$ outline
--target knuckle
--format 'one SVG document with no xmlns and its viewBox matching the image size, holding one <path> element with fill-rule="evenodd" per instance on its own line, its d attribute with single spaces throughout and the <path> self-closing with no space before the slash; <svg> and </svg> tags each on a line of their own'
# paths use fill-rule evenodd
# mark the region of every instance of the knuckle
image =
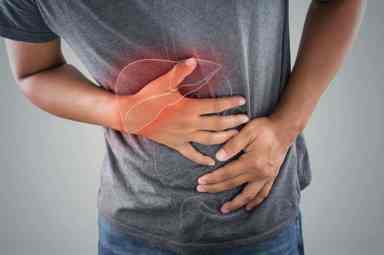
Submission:
<svg viewBox="0 0 384 255">
<path fill-rule="evenodd" d="M 183 101 L 184 101 L 184 105 L 183 109 L 185 110 L 185 113 L 189 113 L 195 115 L 200 115 L 200 114 L 202 110 L 202 102 L 199 102 L 198 99 L 190 98 L 184 96 Z"/>
<path fill-rule="evenodd" d="M 215 136 L 214 134 L 210 134 L 206 136 L 205 137 L 205 142 L 208 144 L 214 144 L 216 139 L 215 140 Z"/>
<path fill-rule="evenodd" d="M 244 203 L 248 203 L 252 201 L 254 197 L 252 194 L 245 194 L 242 199 L 243 204 Z"/>
<path fill-rule="evenodd" d="M 263 160 L 261 159 L 260 158 L 257 162 L 257 166 L 260 170 L 261 171 L 263 172 L 267 170 L 267 166 Z"/>
<path fill-rule="evenodd" d="M 220 191 L 222 188 L 222 186 L 217 185 L 213 185 L 211 186 L 207 186 L 206 188 L 207 192 L 214 193 Z"/>
<path fill-rule="evenodd" d="M 237 180 L 231 179 L 233 180 L 228 181 L 227 187 L 229 188 L 237 186 L 239 184 L 235 181 Z"/>
<path fill-rule="evenodd" d="M 210 104 L 210 102 L 206 99 L 199 99 L 193 98 L 189 98 L 188 97 L 190 106 L 189 107 L 193 108 L 196 113 L 199 114 L 203 114 L 203 112 L 211 107 Z"/>
<path fill-rule="evenodd" d="M 217 183 L 218 181 L 218 177 L 215 175 L 211 175 L 209 178 L 209 182 L 212 183 Z"/>
<path fill-rule="evenodd" d="M 227 173 L 225 172 L 218 172 L 216 176 L 214 176 L 214 180 L 216 181 L 225 180 L 229 177 Z"/>
<path fill-rule="evenodd" d="M 180 122 L 182 125 L 182 127 L 188 130 L 196 129 L 196 124 L 199 121 L 197 116 L 184 116 L 181 118 L 179 118 Z"/>
<path fill-rule="evenodd" d="M 194 117 L 199 117 L 200 115 L 200 108 L 198 104 L 195 104 L 195 102 L 191 100 L 193 99 L 187 99 L 189 98 L 185 97 L 181 100 L 180 109 L 181 107 L 181 113 L 185 115 L 185 116 Z"/>
<path fill-rule="evenodd" d="M 224 120 L 223 122 L 222 118 L 218 117 L 214 117 L 212 123 L 213 123 L 212 125 L 213 129 L 217 130 L 221 130 L 222 129 L 224 125 Z"/>
<path fill-rule="evenodd" d="M 262 162 L 258 159 L 257 158 L 254 162 L 254 166 L 257 170 L 259 174 L 259 175 L 264 176 L 264 175 L 266 172 L 266 170 Z"/>
<path fill-rule="evenodd" d="M 250 158 L 249 161 L 249 163 L 248 163 L 250 167 L 258 169 L 260 166 L 260 160 L 256 157 L 252 158 Z"/>
<path fill-rule="evenodd" d="M 271 173 L 270 169 L 271 168 L 267 167 L 263 166 L 265 167 L 260 167 L 259 170 L 259 174 L 263 177 L 270 177 Z"/>
<path fill-rule="evenodd" d="M 191 121 L 190 123 L 190 119 L 184 118 L 178 118 L 176 126 L 178 128 L 184 130 L 190 127 Z"/>
</svg>

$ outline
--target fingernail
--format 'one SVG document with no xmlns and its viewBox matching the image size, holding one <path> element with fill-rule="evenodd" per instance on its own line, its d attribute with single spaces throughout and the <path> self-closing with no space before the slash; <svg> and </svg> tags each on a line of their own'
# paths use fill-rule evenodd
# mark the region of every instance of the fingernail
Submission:
<svg viewBox="0 0 384 255">
<path fill-rule="evenodd" d="M 246 210 L 249 211 L 253 208 L 250 207 L 245 207 Z"/>
<path fill-rule="evenodd" d="M 221 210 L 221 212 L 225 214 L 229 212 L 229 209 L 226 207 L 222 207 Z"/>
<path fill-rule="evenodd" d="M 245 98 L 240 98 L 239 101 L 239 105 L 244 105 L 246 102 Z"/>
<path fill-rule="evenodd" d="M 206 191 L 205 190 L 203 186 L 199 185 L 197 187 L 197 191 L 202 192 Z"/>
<path fill-rule="evenodd" d="M 227 155 L 228 156 L 226 152 L 225 151 L 221 149 L 222 150 L 219 150 L 216 154 L 216 158 L 221 161 L 227 160 L 226 159 Z"/>
<path fill-rule="evenodd" d="M 201 184 L 206 184 L 206 179 L 204 177 L 200 177 L 198 180 L 198 183 Z"/>
<path fill-rule="evenodd" d="M 184 62 L 185 64 L 191 66 L 195 65 L 196 61 L 194 57 L 193 57 L 186 59 Z"/>
</svg>

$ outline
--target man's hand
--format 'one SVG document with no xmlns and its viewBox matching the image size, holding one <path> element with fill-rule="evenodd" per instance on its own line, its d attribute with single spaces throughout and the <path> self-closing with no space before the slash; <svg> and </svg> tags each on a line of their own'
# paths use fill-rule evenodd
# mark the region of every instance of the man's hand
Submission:
<svg viewBox="0 0 384 255">
<path fill-rule="evenodd" d="M 194 142 L 207 145 L 220 144 L 224 143 L 239 132 L 234 128 L 248 122 L 249 118 L 244 114 L 237 114 L 226 116 L 213 115 L 208 117 L 207 114 L 217 113 L 241 106 L 245 103 L 245 98 L 238 96 L 215 98 L 196 99 L 186 97 L 179 92 L 178 88 L 182 81 L 194 71 L 197 65 L 196 58 L 191 58 L 183 62 L 177 64 L 169 71 L 146 85 L 137 93 L 132 96 L 116 96 L 117 108 L 115 112 L 120 115 L 122 127 L 120 129 L 127 133 L 138 134 L 165 145 L 175 150 L 185 157 L 197 163 L 207 165 L 214 165 L 215 161 L 210 157 L 203 154 L 195 149 L 189 142 Z"/>
<path fill-rule="evenodd" d="M 198 64 L 196 60 L 177 64 L 166 73 L 148 83 L 138 93 L 131 95 L 117 95 L 95 85 L 73 66 L 66 64 L 61 52 L 60 39 L 45 43 L 29 43 L 6 40 L 7 50 L 15 77 L 24 94 L 33 104 L 46 111 L 60 117 L 82 122 L 100 125 L 124 132 L 136 132 L 151 139 L 168 146 L 192 161 L 202 164 L 211 165 L 215 163 L 213 159 L 197 151 L 189 142 L 194 142 L 208 145 L 221 144 L 239 132 L 233 128 L 239 126 L 249 120 L 245 114 L 236 114 L 225 116 L 216 115 L 210 116 L 205 114 L 217 113 L 237 107 L 245 103 L 244 98 L 237 96 L 195 99 L 185 97 L 179 93 L 178 89 L 184 79 L 192 73 Z M 146 100 L 154 95 L 157 100 Z"/>
<path fill-rule="evenodd" d="M 245 206 L 249 209 L 253 208 L 264 200 L 269 193 L 290 145 L 295 138 L 305 127 L 320 97 L 328 86 L 340 67 L 351 45 L 360 23 L 366 0 L 354 0 L 352 1 L 329 1 L 326 5 L 318 1 L 312 1 L 307 17 L 296 62 L 284 91 L 272 115 L 268 117 L 253 120 L 244 127 L 239 134 L 229 140 L 216 156 L 220 160 L 227 160 L 241 151 L 246 151 L 240 158 L 211 173 L 199 178 L 198 191 L 213 192 L 218 192 L 234 188 L 242 184 L 247 183 L 241 193 L 231 201 L 224 204 L 222 208 L 223 213 Z M 336 35 L 330 38 L 329 34 Z"/>
<path fill-rule="evenodd" d="M 231 138 L 216 154 L 216 158 L 222 161 L 227 160 L 244 150 L 245 153 L 238 159 L 214 171 L 199 178 L 198 183 L 197 190 L 201 192 L 207 192 L 214 193 L 232 189 L 241 185 L 247 183 L 242 192 L 231 201 L 224 204 L 221 209 L 222 213 L 226 213 L 244 206 L 249 210 L 255 207 L 263 201 L 268 195 L 285 157 L 290 145 L 294 138 L 289 132 L 283 132 L 282 127 L 278 122 L 271 118 L 267 117 L 254 119 L 250 122 L 241 130 L 239 134 Z"/>
</svg>

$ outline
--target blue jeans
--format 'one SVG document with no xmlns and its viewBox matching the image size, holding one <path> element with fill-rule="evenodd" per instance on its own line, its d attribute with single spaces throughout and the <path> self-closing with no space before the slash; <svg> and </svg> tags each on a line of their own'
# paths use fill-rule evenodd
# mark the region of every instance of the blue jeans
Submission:
<svg viewBox="0 0 384 255">
<path fill-rule="evenodd" d="M 275 236 L 269 239 L 250 246 L 241 246 L 228 249 L 219 255 L 304 255 L 304 249 L 302 228 L 301 211 L 299 214 L 295 222 L 287 227 Z M 98 247 L 99 255 L 178 255 L 175 253 L 167 250 L 163 250 L 148 246 L 145 242 L 127 236 L 120 232 L 114 231 L 102 217 L 99 217 L 99 245 Z M 209 250 L 208 253 L 203 254 L 209 254 Z"/>
</svg>

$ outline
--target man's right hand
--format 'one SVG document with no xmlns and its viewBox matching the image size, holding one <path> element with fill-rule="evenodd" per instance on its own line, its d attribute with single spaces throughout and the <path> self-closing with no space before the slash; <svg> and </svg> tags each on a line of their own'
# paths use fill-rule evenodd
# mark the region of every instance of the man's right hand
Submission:
<svg viewBox="0 0 384 255">
<path fill-rule="evenodd" d="M 165 74 L 150 82 L 134 95 L 128 96 L 116 96 L 121 120 L 121 130 L 127 133 L 138 134 L 165 145 L 177 151 L 187 158 L 200 164 L 209 165 L 214 165 L 215 161 L 211 158 L 199 152 L 192 146 L 190 142 L 195 142 L 207 145 L 220 144 L 224 143 L 239 132 L 235 129 L 227 130 L 250 121 L 246 114 L 240 114 L 225 116 L 214 115 L 204 116 L 206 114 L 218 113 L 245 104 L 245 99 L 239 96 L 209 99 L 195 99 L 186 97 L 178 91 L 178 87 L 186 77 L 192 73 L 198 64 L 195 58 L 190 58 L 185 61 L 175 64 L 173 68 Z"/>
<path fill-rule="evenodd" d="M 215 163 L 213 159 L 202 154 L 194 149 L 190 142 L 195 142 L 208 145 L 224 143 L 235 134 L 237 130 L 226 130 L 237 126 L 242 123 L 240 116 L 200 116 L 207 113 L 216 113 L 239 106 L 239 97 L 212 99 L 193 99 L 182 96 L 177 89 L 179 84 L 196 68 L 197 61 L 193 59 L 191 65 L 180 63 L 175 65 L 169 72 L 150 82 L 135 94 L 125 95 L 117 95 L 95 85 L 76 68 L 66 63 L 62 55 L 59 39 L 44 43 L 28 43 L 15 41 L 6 39 L 8 53 L 15 78 L 25 96 L 35 105 L 44 110 L 59 117 L 76 121 L 98 125 L 129 133 L 136 133 L 172 148 L 191 160 L 201 164 L 208 164 Z"/>
</svg>

